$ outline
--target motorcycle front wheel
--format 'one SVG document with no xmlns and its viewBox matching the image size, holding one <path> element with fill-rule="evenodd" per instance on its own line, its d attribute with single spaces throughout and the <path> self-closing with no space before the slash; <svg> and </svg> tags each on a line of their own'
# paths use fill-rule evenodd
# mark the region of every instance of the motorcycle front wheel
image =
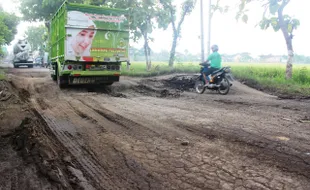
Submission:
<svg viewBox="0 0 310 190">
<path fill-rule="evenodd" d="M 230 84 L 227 78 L 225 77 L 224 77 L 221 82 L 220 85 L 219 90 L 218 88 L 218 93 L 222 95 L 224 95 L 228 94 L 228 93 L 230 90 Z"/>
<path fill-rule="evenodd" d="M 201 94 L 204 93 L 204 92 L 206 88 L 204 87 L 204 83 L 201 81 L 196 81 L 195 85 L 195 89 L 197 93 Z"/>
</svg>

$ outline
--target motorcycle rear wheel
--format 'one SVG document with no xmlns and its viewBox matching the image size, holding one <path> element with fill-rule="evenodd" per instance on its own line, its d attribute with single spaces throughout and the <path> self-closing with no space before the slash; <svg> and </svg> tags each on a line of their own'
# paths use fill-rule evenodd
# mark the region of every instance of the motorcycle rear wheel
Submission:
<svg viewBox="0 0 310 190">
<path fill-rule="evenodd" d="M 230 84 L 227 78 L 225 77 L 224 77 L 221 82 L 220 85 L 219 90 L 218 88 L 218 93 L 222 95 L 227 95 L 229 93 L 230 89 Z"/>
<path fill-rule="evenodd" d="M 202 94 L 203 94 L 206 88 L 204 87 L 204 83 L 201 81 L 196 81 L 195 85 L 195 89 L 197 93 Z"/>
</svg>

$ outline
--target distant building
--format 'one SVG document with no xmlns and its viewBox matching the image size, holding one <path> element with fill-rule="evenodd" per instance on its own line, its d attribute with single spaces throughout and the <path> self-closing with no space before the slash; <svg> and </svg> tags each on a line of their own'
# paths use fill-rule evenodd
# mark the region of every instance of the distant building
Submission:
<svg viewBox="0 0 310 190">
<path fill-rule="evenodd" d="M 239 54 L 238 54 L 234 56 L 233 59 L 234 62 L 241 62 L 242 58 L 243 57 Z"/>
<path fill-rule="evenodd" d="M 281 63 L 282 61 L 282 56 L 274 55 L 261 55 L 260 58 L 260 62 L 269 63 Z"/>
</svg>

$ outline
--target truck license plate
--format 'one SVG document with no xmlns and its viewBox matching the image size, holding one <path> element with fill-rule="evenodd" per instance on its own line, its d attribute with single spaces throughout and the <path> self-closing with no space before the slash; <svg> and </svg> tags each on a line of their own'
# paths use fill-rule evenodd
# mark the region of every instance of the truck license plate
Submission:
<svg viewBox="0 0 310 190">
<path fill-rule="evenodd" d="M 90 68 L 90 70 L 106 70 L 107 69 L 107 65 L 92 65 Z"/>
<path fill-rule="evenodd" d="M 70 83 L 73 84 L 90 84 L 101 83 L 109 80 L 109 77 L 105 76 L 102 76 L 98 77 L 75 77 L 70 80 Z"/>
<path fill-rule="evenodd" d="M 73 77 L 72 84 L 91 84 L 96 82 L 96 79 L 92 77 L 93 78 L 87 77 L 83 78 L 74 78 Z"/>
</svg>

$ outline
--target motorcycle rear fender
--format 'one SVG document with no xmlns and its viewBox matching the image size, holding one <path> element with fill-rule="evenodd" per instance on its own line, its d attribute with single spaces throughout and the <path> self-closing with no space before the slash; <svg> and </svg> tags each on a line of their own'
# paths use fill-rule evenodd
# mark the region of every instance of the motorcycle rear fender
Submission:
<svg viewBox="0 0 310 190">
<path fill-rule="evenodd" d="M 233 76 L 229 73 L 225 75 L 228 80 L 232 82 L 234 81 L 234 80 Z"/>
<path fill-rule="evenodd" d="M 219 73 L 214 74 L 216 75 L 212 75 L 212 77 L 217 77 L 223 75 L 223 72 L 219 72 Z"/>
</svg>

